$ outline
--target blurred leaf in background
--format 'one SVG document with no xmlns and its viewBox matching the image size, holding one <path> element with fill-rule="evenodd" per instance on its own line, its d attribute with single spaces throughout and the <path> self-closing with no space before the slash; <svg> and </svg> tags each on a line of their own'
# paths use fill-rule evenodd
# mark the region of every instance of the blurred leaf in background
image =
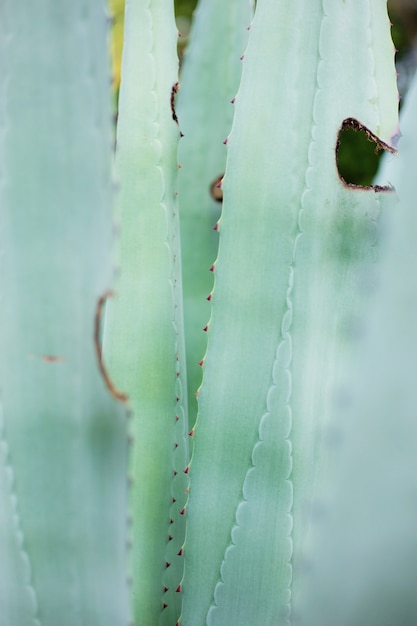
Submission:
<svg viewBox="0 0 417 626">
<path fill-rule="evenodd" d="M 110 13 L 112 20 L 112 30 L 110 46 L 112 65 L 112 87 L 117 96 L 120 84 L 121 70 L 121 61 L 123 45 L 124 12 L 125 0 L 110 0 Z M 186 44 L 192 15 L 198 0 L 175 0 L 175 10 L 177 25 L 180 35 L 178 45 L 180 57 Z"/>
<path fill-rule="evenodd" d="M 120 85 L 121 67 L 121 62 L 123 43 L 124 13 L 125 0 L 110 0 L 110 13 L 112 20 L 112 26 L 110 48 L 112 67 L 112 84 L 113 90 L 117 93 Z"/>
<path fill-rule="evenodd" d="M 417 68 L 417 0 L 388 0 L 388 9 L 392 23 L 391 34 L 397 52 L 396 57 L 396 61 L 398 77 L 398 88 L 401 99 L 404 98 L 405 94 Z"/>
<path fill-rule="evenodd" d="M 392 24 L 391 33 L 394 45 L 396 49 L 396 62 L 398 77 L 398 88 L 400 96 L 400 103 L 406 92 L 417 67 L 417 0 L 388 0 L 387 6 Z M 378 169 L 382 151 L 378 151 L 375 144 L 365 133 L 351 129 L 344 129 L 341 134 L 338 155 L 338 167 L 340 175 L 348 183 L 365 187 L 371 185 Z"/>
</svg>

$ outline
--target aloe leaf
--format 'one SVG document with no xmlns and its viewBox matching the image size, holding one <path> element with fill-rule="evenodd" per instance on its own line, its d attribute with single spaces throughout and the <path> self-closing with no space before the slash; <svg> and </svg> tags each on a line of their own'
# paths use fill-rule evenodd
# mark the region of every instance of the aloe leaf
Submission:
<svg viewBox="0 0 417 626">
<path fill-rule="evenodd" d="M 392 48 L 385 2 L 277 2 L 259 0 L 251 30 L 228 148 L 222 216 L 219 225 L 220 241 L 204 370 L 191 471 L 182 624 L 287 624 L 299 597 L 297 572 L 302 564 L 305 537 L 309 531 L 312 498 L 317 487 L 330 471 L 334 450 L 324 446 L 342 373 L 353 343 L 356 323 L 365 306 L 367 278 L 376 256 L 376 223 L 382 207 L 391 202 L 391 193 L 349 187 L 338 177 L 335 150 L 343 120 L 355 118 L 389 147 L 396 129 L 397 98 Z"/>
<path fill-rule="evenodd" d="M 303 576 L 303 602 L 300 623 L 324 626 L 333 624 L 366 626 L 411 625 L 417 622 L 416 582 L 417 578 L 417 544 L 415 526 L 417 515 L 417 478 L 416 458 L 417 436 L 416 415 L 417 293 L 414 281 L 409 279 L 416 266 L 415 234 L 417 229 L 415 205 L 416 189 L 415 165 L 417 156 L 417 137 L 415 121 L 417 102 L 417 82 L 415 79 L 401 114 L 401 138 L 398 158 L 385 164 L 384 173 L 395 183 L 400 203 L 382 221 L 381 261 L 378 276 L 378 289 L 374 296 L 364 336 L 355 353 L 350 375 L 346 382 L 349 404 L 335 414 L 335 423 L 341 434 L 339 449 L 340 462 L 327 491 L 322 492 L 321 515 L 314 526 L 308 552 L 310 566 Z"/>
<path fill-rule="evenodd" d="M 1 161 L 0 214 L 1 277 L 0 348 L 1 421 L 0 448 L 0 622 L 9 626 L 62 626 L 126 624 L 129 618 L 125 575 L 126 439 L 124 410 L 107 390 L 99 369 L 94 334 L 97 305 L 103 293 L 109 289 L 112 270 L 109 251 L 112 235 L 111 124 L 105 4 L 99 1 L 77 0 L 70 3 L 26 3 L 3 2 L 0 7 L 2 74 L 0 89 L 0 157 Z"/>
<path fill-rule="evenodd" d="M 19 514 L 17 510 L 17 501 L 13 483 L 13 473 L 9 464 L 8 453 L 8 446 L 6 442 L 3 427 L 1 432 L 0 457 L 0 551 L 2 558 L 0 572 L 0 604 L 2 615 L 6 616 L 10 624 L 40 624 L 36 617 L 37 609 L 37 601 L 31 581 L 32 574 L 28 555 L 23 544 L 23 538 Z"/>
<path fill-rule="evenodd" d="M 221 205 L 211 196 L 210 189 L 214 185 L 213 191 L 221 195 L 221 190 L 215 187 L 215 181 L 225 173 L 226 151 L 223 143 L 231 129 L 233 113 L 232 101 L 238 88 L 242 64 L 240 58 L 247 46 L 248 28 L 252 15 L 252 8 L 249 0 L 231 0 L 225 3 L 220 0 L 200 0 L 194 15 L 189 43 L 184 56 L 180 80 L 182 85 L 175 106 L 183 136 L 179 146 L 179 159 L 181 166 L 179 173 L 179 194 L 181 221 L 181 239 L 183 270 L 184 312 L 186 335 L 189 416 L 191 428 L 195 420 L 197 411 L 196 393 L 201 383 L 201 368 L 198 364 L 206 352 L 206 337 L 203 330 L 210 316 L 210 306 L 207 300 L 213 286 L 213 277 L 209 270 L 217 256 L 218 234 L 212 230 L 219 217 Z"/>
<path fill-rule="evenodd" d="M 120 274 L 115 287 L 115 296 L 107 305 L 104 344 L 105 360 L 115 386 L 128 395 L 131 413 L 130 434 L 130 573 L 135 623 L 141 624 L 175 623 L 179 616 L 181 599 L 180 586 L 183 573 L 182 547 L 185 533 L 185 506 L 188 476 L 185 472 L 188 462 L 187 442 L 188 438 L 185 363 L 183 342 L 181 276 L 178 215 L 176 195 L 178 127 L 175 122 L 171 105 L 178 77 L 176 50 L 177 32 L 175 26 L 172 2 L 168 0 L 135 0 L 126 4 L 124 42 L 117 136 L 116 172 L 120 187 L 117 206 L 117 218 L 120 231 L 118 247 Z"/>
</svg>

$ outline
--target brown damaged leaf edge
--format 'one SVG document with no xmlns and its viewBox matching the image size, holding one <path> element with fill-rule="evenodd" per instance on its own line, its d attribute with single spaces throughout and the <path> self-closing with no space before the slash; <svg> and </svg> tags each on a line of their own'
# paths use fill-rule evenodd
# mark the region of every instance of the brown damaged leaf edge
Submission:
<svg viewBox="0 0 417 626">
<path fill-rule="evenodd" d="M 397 150 L 381 140 L 365 126 L 356 119 L 354 118 L 347 118 L 343 121 L 339 130 L 336 145 L 336 164 L 340 180 L 347 189 L 354 190 L 373 190 L 377 192 L 394 192 L 395 190 L 393 186 L 389 184 L 385 186 L 377 185 L 362 186 L 347 182 L 341 174 L 339 168 L 338 155 L 340 144 L 341 134 L 348 129 L 365 133 L 369 141 L 375 145 L 375 151 L 376 153 L 382 150 L 389 152 L 392 154 L 397 154 Z"/>
<path fill-rule="evenodd" d="M 210 188 L 210 194 L 213 199 L 217 202 L 221 203 L 223 200 L 223 196 L 222 185 L 224 174 L 222 174 L 219 176 L 211 183 Z"/>
<path fill-rule="evenodd" d="M 101 319 L 104 305 L 107 299 L 114 296 L 113 291 L 107 291 L 98 299 L 96 308 L 94 326 L 94 342 L 100 371 L 107 388 L 114 398 L 121 402 L 127 402 L 128 396 L 117 389 L 112 382 L 103 363 L 101 346 L 100 341 L 100 335 Z"/>
<path fill-rule="evenodd" d="M 180 88 L 180 84 L 181 83 L 177 82 L 172 86 L 170 100 L 170 105 L 172 114 L 172 118 L 173 120 L 177 125 L 179 128 L 179 123 L 175 108 L 175 104 L 176 96 L 178 93 Z M 180 130 L 180 136 L 183 137 L 183 134 Z"/>
</svg>

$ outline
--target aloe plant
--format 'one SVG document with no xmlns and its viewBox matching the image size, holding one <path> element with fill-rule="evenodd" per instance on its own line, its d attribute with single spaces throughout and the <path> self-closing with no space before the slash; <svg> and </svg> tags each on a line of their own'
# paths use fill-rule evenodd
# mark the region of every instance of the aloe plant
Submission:
<svg viewBox="0 0 417 626">
<path fill-rule="evenodd" d="M 353 572 L 334 587 L 329 579 L 339 534 L 330 523 L 341 518 L 351 502 L 359 506 L 355 529 L 369 539 L 373 523 L 364 519 L 363 500 L 384 487 L 379 480 L 365 484 L 364 496 L 336 495 L 347 475 L 355 487 L 360 479 L 349 461 L 350 442 L 340 465 L 334 436 L 345 398 L 358 398 L 350 414 L 356 440 L 370 432 L 365 417 L 375 420 L 375 385 L 384 384 L 384 371 L 369 389 L 351 373 L 357 358 L 373 366 L 387 320 L 377 311 L 392 301 L 391 287 L 382 285 L 379 297 L 370 288 L 375 277 L 405 271 L 393 261 L 389 246 L 380 245 L 380 223 L 396 210 L 396 196 L 388 183 L 368 188 L 352 187 L 337 171 L 337 149 L 345 127 L 363 130 L 378 148 L 394 153 L 398 136 L 394 56 L 384 0 L 299 0 L 293 3 L 258 0 L 253 21 L 249 1 L 199 4 L 182 73 L 179 77 L 173 5 L 170 0 L 131 0 L 127 2 L 115 165 L 111 172 L 111 133 L 106 27 L 102 2 L 79 0 L 67 7 L 42 5 L 35 30 L 29 13 L 7 2 L 0 10 L 3 81 L 0 96 L 2 294 L 0 376 L 2 409 L 0 455 L 0 612 L 11 626 L 31 624 L 180 624 L 184 626 L 311 623 L 365 624 L 370 608 L 359 601 L 363 589 L 377 589 L 372 567 L 356 586 Z M 213 234 L 221 206 L 210 199 L 209 188 L 225 171 L 221 217 Z M 353 610 L 323 616 L 320 598 L 330 607 L 329 594 Z M 405 506 L 387 529 L 387 537 L 410 524 Z M 357 332 L 374 324 L 379 329 L 371 343 L 360 345 Z M 374 457 L 382 469 L 390 438 L 382 435 Z M 334 504 L 334 513 L 318 523 L 321 502 Z M 412 372 L 414 355 L 405 345 L 398 353 Z M 389 502 L 404 504 L 411 482 Z M 216 18 L 222 19 L 220 43 L 213 38 Z M 401 558 L 395 564 L 411 577 L 414 570 Z M 380 626 L 389 625 L 383 609 L 377 614 Z M 411 597 L 398 589 L 393 604 Z M 369 457 L 358 455 L 363 469 Z"/>
<path fill-rule="evenodd" d="M 175 105 L 183 137 L 179 145 L 179 195 L 181 214 L 181 222 L 185 331 L 187 360 L 188 398 L 190 427 L 194 425 L 197 409 L 196 393 L 201 383 L 201 365 L 206 349 L 206 338 L 202 330 L 207 324 L 210 314 L 210 295 L 213 285 L 213 275 L 210 271 L 217 254 L 218 234 L 214 229 L 220 214 L 221 188 L 221 178 L 225 171 L 226 155 L 225 139 L 230 131 L 233 115 L 232 102 L 239 84 L 242 64 L 241 57 L 247 45 L 248 29 L 252 16 L 252 8 L 249 0 L 231 0 L 227 3 L 201 0 L 194 17 L 189 46 L 184 56 L 180 80 L 181 85 Z"/>
<path fill-rule="evenodd" d="M 381 226 L 382 233 L 381 258 L 372 306 L 352 363 L 353 368 L 345 394 L 350 400 L 335 413 L 334 427 L 339 429 L 338 463 L 329 486 L 320 494 L 322 514 L 315 522 L 308 552 L 311 568 L 304 575 L 303 623 L 308 625 L 353 624 L 363 625 L 396 624 L 413 625 L 417 619 L 417 608 L 415 583 L 417 576 L 417 545 L 415 532 L 416 506 L 416 409 L 417 403 L 415 379 L 417 293 L 414 283 L 408 280 L 408 273 L 416 264 L 415 234 L 416 230 L 415 196 L 416 186 L 414 173 L 417 144 L 415 113 L 417 105 L 417 83 L 415 79 L 402 112 L 402 136 L 398 158 L 386 160 L 378 179 L 389 179 L 394 185 L 400 202 L 393 211 L 385 214 Z"/>
<path fill-rule="evenodd" d="M 219 224 L 220 244 L 204 378 L 200 396 L 191 479 L 184 588 L 184 623 L 272 623 L 276 619 L 286 624 L 298 601 L 298 570 L 308 529 L 312 494 L 331 463 L 322 443 L 333 408 L 332 402 L 341 378 L 355 320 L 363 307 L 359 281 L 375 258 L 375 223 L 382 204 L 390 201 L 390 193 L 348 188 L 338 177 L 335 152 L 339 133 L 345 119 L 356 118 L 388 145 L 396 128 L 396 101 L 394 69 L 386 10 L 382 3 L 365 4 L 360 14 L 351 2 L 342 7 L 320 2 L 291 4 L 259 2 L 252 27 L 229 141 L 222 216 Z M 309 36 L 300 27 L 306 19 Z M 258 94 L 267 105 L 261 109 Z M 197 567 L 204 557 L 205 570 Z M 390 56 L 390 74 L 385 73 Z"/>
<path fill-rule="evenodd" d="M 4 2 L 0 7 L 2 76 L 0 89 L 1 111 L 1 283 L 0 378 L 1 382 L 0 497 L 0 622 L 6 626 L 98 624 L 126 624 L 129 616 L 125 578 L 126 504 L 126 448 L 125 417 L 116 399 L 111 396 L 99 371 L 98 346 L 100 302 L 111 283 L 112 267 L 109 251 L 112 239 L 111 126 L 109 80 L 106 58 L 108 26 L 103 3 L 78 0 L 70 3 L 43 3 L 36 6 L 36 21 L 29 3 Z"/>
<path fill-rule="evenodd" d="M 175 28 L 172 3 L 165 0 L 146 2 L 136 0 L 127 5 L 125 20 L 126 25 L 122 69 L 124 79 L 121 84 L 117 138 L 116 174 L 120 185 L 116 217 L 120 232 L 118 254 L 121 271 L 113 301 L 108 302 L 104 344 L 105 359 L 114 384 L 128 395 L 132 418 L 129 433 L 131 448 L 129 471 L 130 482 L 130 536 L 131 545 L 129 565 L 135 622 L 157 624 L 162 611 L 162 622 L 172 624 L 178 619 L 183 562 L 182 547 L 184 540 L 184 507 L 186 499 L 188 451 L 187 406 L 185 373 L 178 215 L 176 191 L 178 127 L 173 118 L 171 103 L 178 79 L 176 51 L 177 32 Z"/>
</svg>

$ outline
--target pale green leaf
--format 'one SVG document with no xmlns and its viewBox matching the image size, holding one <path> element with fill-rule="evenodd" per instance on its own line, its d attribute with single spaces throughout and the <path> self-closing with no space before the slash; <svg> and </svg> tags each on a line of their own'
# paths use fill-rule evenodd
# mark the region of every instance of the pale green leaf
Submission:
<svg viewBox="0 0 417 626">
<path fill-rule="evenodd" d="M 207 300 L 213 286 L 213 276 L 209 270 L 217 257 L 218 235 L 213 229 L 219 217 L 220 205 L 212 198 L 212 191 L 221 194 L 221 190 L 215 188 L 216 183 L 224 175 L 226 159 L 226 149 L 223 143 L 230 132 L 233 113 L 232 101 L 238 89 L 242 64 L 240 59 L 247 45 L 248 29 L 252 15 L 250 0 L 200 0 L 193 19 L 189 45 L 184 56 L 180 80 L 182 85 L 177 98 L 176 109 L 183 137 L 179 146 L 179 160 L 181 164 L 179 175 L 179 195 L 181 222 L 181 245 L 183 266 L 184 310 L 187 356 L 188 398 L 191 427 L 196 419 L 197 405 L 195 395 L 201 383 L 201 368 L 199 363 L 205 355 L 207 338 L 203 331 L 210 315 L 210 306 Z"/>
<path fill-rule="evenodd" d="M 417 433 L 417 387 L 416 383 L 417 359 L 417 290 L 413 279 L 417 262 L 415 236 L 417 229 L 415 205 L 416 187 L 417 134 L 416 130 L 417 84 L 415 80 L 402 111 L 399 156 L 382 170 L 395 183 L 400 203 L 390 212 L 385 214 L 381 227 L 383 235 L 378 285 L 367 320 L 363 339 L 355 353 L 351 372 L 345 383 L 348 402 L 335 413 L 333 426 L 339 430 L 339 461 L 328 489 L 320 491 L 321 513 L 314 526 L 308 548 L 309 568 L 304 570 L 301 582 L 303 593 L 299 623 L 308 626 L 352 626 L 390 626 L 394 624 L 412 626 L 417 622 L 417 541 L 416 537 L 417 501 L 417 469 L 416 465 Z"/>
<path fill-rule="evenodd" d="M 335 152 L 339 131 L 345 118 L 355 118 L 387 144 L 396 132 L 396 98 L 394 65 L 385 2 L 290 2 L 258 1 L 244 62 L 242 80 L 237 96 L 235 117 L 229 141 L 218 261 L 216 265 L 212 316 L 208 329 L 209 344 L 199 405 L 188 512 L 183 624 L 287 624 L 298 602 L 297 571 L 303 559 L 303 545 L 309 529 L 311 501 L 317 484 L 327 476 L 335 450 L 324 445 L 342 373 L 354 339 L 356 325 L 365 305 L 368 274 L 375 260 L 376 224 L 382 205 L 390 201 L 390 194 L 346 187 L 338 177 Z"/>
<path fill-rule="evenodd" d="M 99 370 L 94 334 L 98 300 L 109 289 L 112 272 L 110 253 L 112 235 L 111 128 L 106 6 L 99 0 L 75 0 L 71 2 L 2 2 L 0 10 L 1 37 L 0 134 L 1 183 L 0 188 L 0 246 L 1 250 L 0 367 L 1 402 L 0 481 L 0 621 L 7 626 L 41 626 L 125 625 L 129 618 L 125 573 L 126 439 L 124 410 L 108 392 Z"/>
<path fill-rule="evenodd" d="M 188 463 L 187 406 L 182 314 L 181 271 L 178 217 L 176 197 L 178 127 L 174 120 L 171 105 L 178 77 L 178 64 L 176 54 L 176 32 L 172 3 L 168 0 L 133 0 L 126 5 L 124 44 L 117 135 L 116 173 L 120 188 L 117 202 L 119 275 L 115 289 L 115 297 L 108 303 L 104 343 L 105 359 L 115 385 L 128 395 L 131 413 L 130 432 L 131 449 L 130 460 L 130 572 L 135 621 L 139 624 L 175 624 L 181 609 L 181 594 L 178 590 L 183 574 L 182 548 L 185 532 L 184 508 L 188 478 L 184 471 Z"/>
</svg>

